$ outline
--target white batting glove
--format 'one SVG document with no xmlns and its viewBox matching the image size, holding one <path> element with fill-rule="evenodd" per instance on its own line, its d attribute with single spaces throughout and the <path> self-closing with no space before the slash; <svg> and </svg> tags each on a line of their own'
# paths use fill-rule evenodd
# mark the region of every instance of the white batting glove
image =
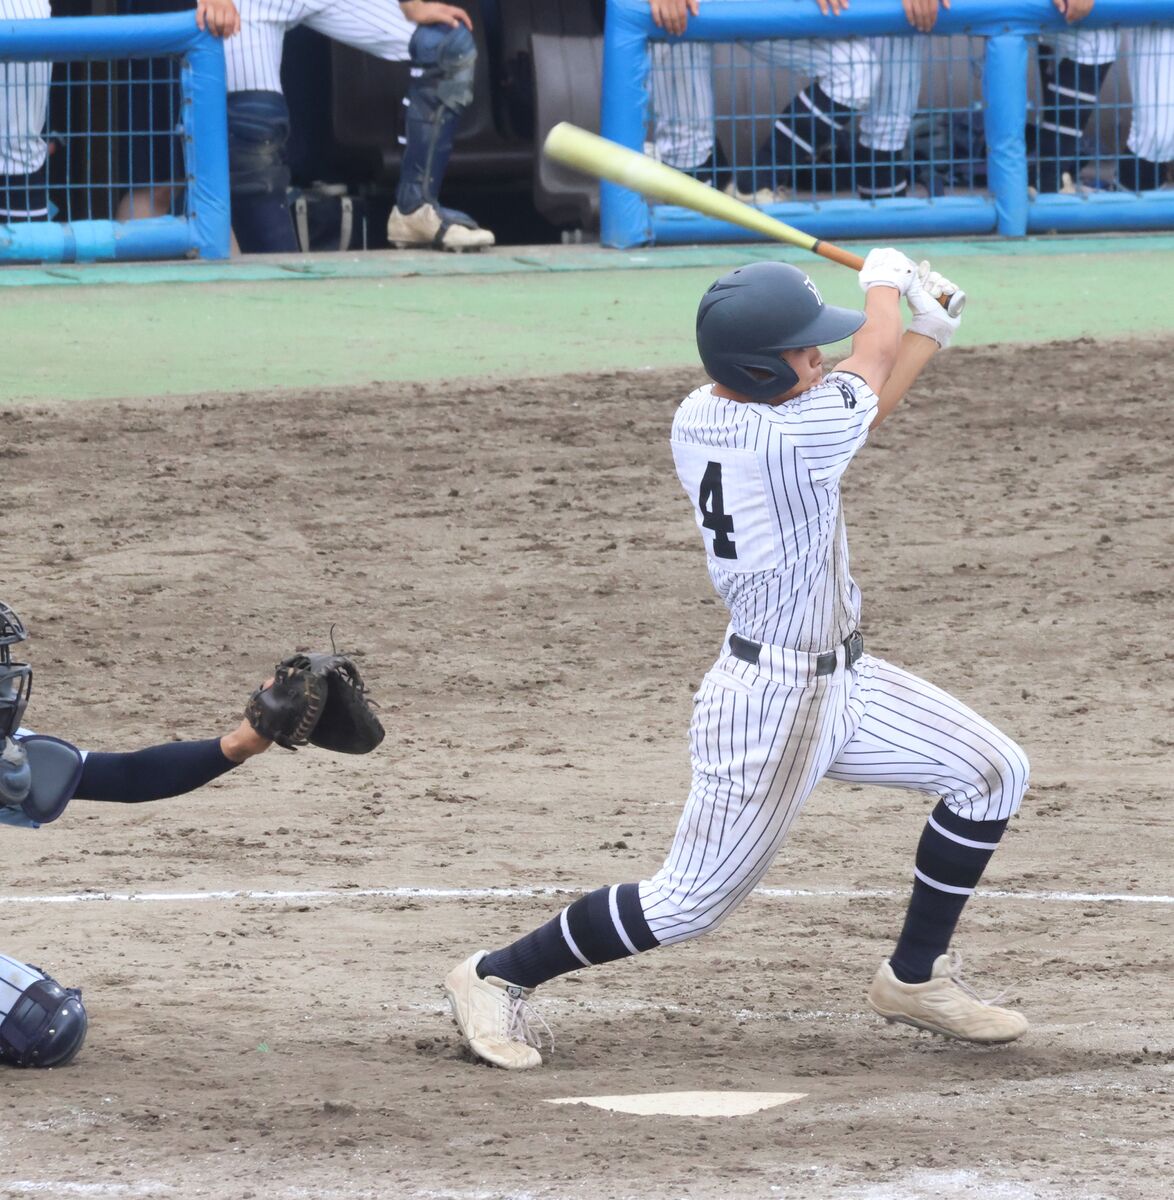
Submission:
<svg viewBox="0 0 1174 1200">
<path fill-rule="evenodd" d="M 886 286 L 895 288 L 901 295 L 905 295 L 916 274 L 917 268 L 909 258 L 895 248 L 876 248 L 869 252 L 859 273 L 860 287 L 866 292 L 873 286 Z"/>
<path fill-rule="evenodd" d="M 909 330 L 931 338 L 943 349 L 950 345 L 954 333 L 961 324 L 961 316 L 950 316 L 940 299 L 958 290 L 954 284 L 932 268 L 928 261 L 922 261 L 917 268 L 916 275 L 906 294 L 906 302 L 912 314 Z"/>
</svg>

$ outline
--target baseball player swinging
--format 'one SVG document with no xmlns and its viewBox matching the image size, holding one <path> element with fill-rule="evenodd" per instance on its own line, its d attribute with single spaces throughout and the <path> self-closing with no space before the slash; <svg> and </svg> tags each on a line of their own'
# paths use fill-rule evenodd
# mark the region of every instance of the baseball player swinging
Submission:
<svg viewBox="0 0 1174 1200">
<path fill-rule="evenodd" d="M 691 727 L 692 785 L 668 858 L 651 878 L 593 890 L 531 933 L 494 952 L 478 951 L 452 969 L 443 983 L 457 1024 L 475 1055 L 504 1068 L 531 1068 L 542 1063 L 527 1000 L 533 988 L 561 974 L 694 938 L 717 929 L 761 880 L 808 796 L 822 778 L 919 790 L 937 799 L 916 849 L 912 895 L 896 947 L 879 967 L 867 994 L 879 1015 L 971 1043 L 1004 1043 L 1021 1037 L 1028 1025 L 1021 1013 L 983 1002 L 960 978 L 957 955 L 948 950 L 957 920 L 1027 788 L 1028 762 L 1014 742 L 944 690 L 865 652 L 860 629 L 860 592 L 850 573 L 839 481 L 872 429 L 890 414 L 936 351 L 948 345 L 958 324 L 937 301 L 954 286 L 892 248 L 871 251 L 858 277 L 866 294 L 864 313 L 826 305 L 812 281 L 793 265 L 756 262 L 718 278 L 700 301 L 696 331 L 700 357 L 711 380 L 683 399 L 672 425 L 675 466 L 704 544 L 711 580 L 730 611 L 730 623 L 721 652 L 696 693 Z M 851 355 L 828 374 L 819 347 L 853 335 Z M 913 315 L 902 334 L 901 297 Z"/>
<path fill-rule="evenodd" d="M 296 654 L 276 665 L 275 676 L 253 692 L 239 726 L 223 737 L 197 741 L 177 741 L 128 753 L 88 752 L 58 738 L 36 734 L 21 725 L 32 690 L 32 666 L 12 659 L 12 648 L 28 639 L 24 624 L 9 606 L 0 602 L 0 824 L 35 829 L 59 819 L 73 799 L 133 803 L 153 801 L 188 793 L 205 785 L 277 743 L 291 749 L 309 743 L 346 753 L 367 753 L 378 745 L 385 733 L 365 697 L 362 680 L 353 663 L 341 654 Z M 63 1066 L 77 1056 L 86 1035 L 88 1020 L 79 989 L 62 987 L 43 970 L 0 953 L 0 1064 L 46 1068 Z"/>
</svg>

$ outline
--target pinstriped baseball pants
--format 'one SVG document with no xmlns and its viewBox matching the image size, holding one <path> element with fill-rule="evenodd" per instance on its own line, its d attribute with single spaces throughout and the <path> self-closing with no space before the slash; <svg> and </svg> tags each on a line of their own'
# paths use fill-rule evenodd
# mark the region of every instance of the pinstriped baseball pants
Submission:
<svg viewBox="0 0 1174 1200">
<path fill-rule="evenodd" d="M 1009 738 L 948 693 L 906 671 L 866 654 L 845 671 L 842 648 L 835 673 L 816 677 L 813 656 L 766 645 L 756 666 L 723 652 L 696 693 L 690 731 L 693 781 L 671 850 L 659 873 L 638 885 L 641 904 L 650 929 L 662 945 L 714 931 L 758 883 L 781 846 L 794 819 L 821 778 L 855 783 L 908 788 L 934 795 L 965 820 L 984 821 L 1008 818 L 1017 810 L 1027 786 L 1029 766 L 1024 752 Z"/>
</svg>

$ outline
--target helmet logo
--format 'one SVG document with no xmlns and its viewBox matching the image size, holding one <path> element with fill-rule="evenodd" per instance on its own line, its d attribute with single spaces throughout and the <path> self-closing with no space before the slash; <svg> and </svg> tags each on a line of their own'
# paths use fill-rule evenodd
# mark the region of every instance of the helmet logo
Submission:
<svg viewBox="0 0 1174 1200">
<path fill-rule="evenodd" d="M 804 277 L 804 285 L 813 295 L 822 308 L 824 302 L 821 295 L 813 281 L 806 274 Z"/>
</svg>

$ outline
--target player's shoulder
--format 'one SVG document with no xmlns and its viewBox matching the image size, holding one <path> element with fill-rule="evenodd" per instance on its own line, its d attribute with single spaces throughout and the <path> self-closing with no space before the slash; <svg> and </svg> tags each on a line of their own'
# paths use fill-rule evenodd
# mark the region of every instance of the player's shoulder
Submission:
<svg viewBox="0 0 1174 1200">
<path fill-rule="evenodd" d="M 759 406 L 741 403 L 716 395 L 713 383 L 706 383 L 692 390 L 680 402 L 674 415 L 671 437 L 674 442 L 713 445 L 745 445 L 748 434 L 746 422 L 758 420 L 753 411 Z"/>
<path fill-rule="evenodd" d="M 864 378 L 854 372 L 834 370 L 824 376 L 819 383 L 786 403 L 793 415 L 812 410 L 842 409 L 848 412 L 871 409 L 876 405 L 877 399 L 871 387 Z"/>
</svg>

